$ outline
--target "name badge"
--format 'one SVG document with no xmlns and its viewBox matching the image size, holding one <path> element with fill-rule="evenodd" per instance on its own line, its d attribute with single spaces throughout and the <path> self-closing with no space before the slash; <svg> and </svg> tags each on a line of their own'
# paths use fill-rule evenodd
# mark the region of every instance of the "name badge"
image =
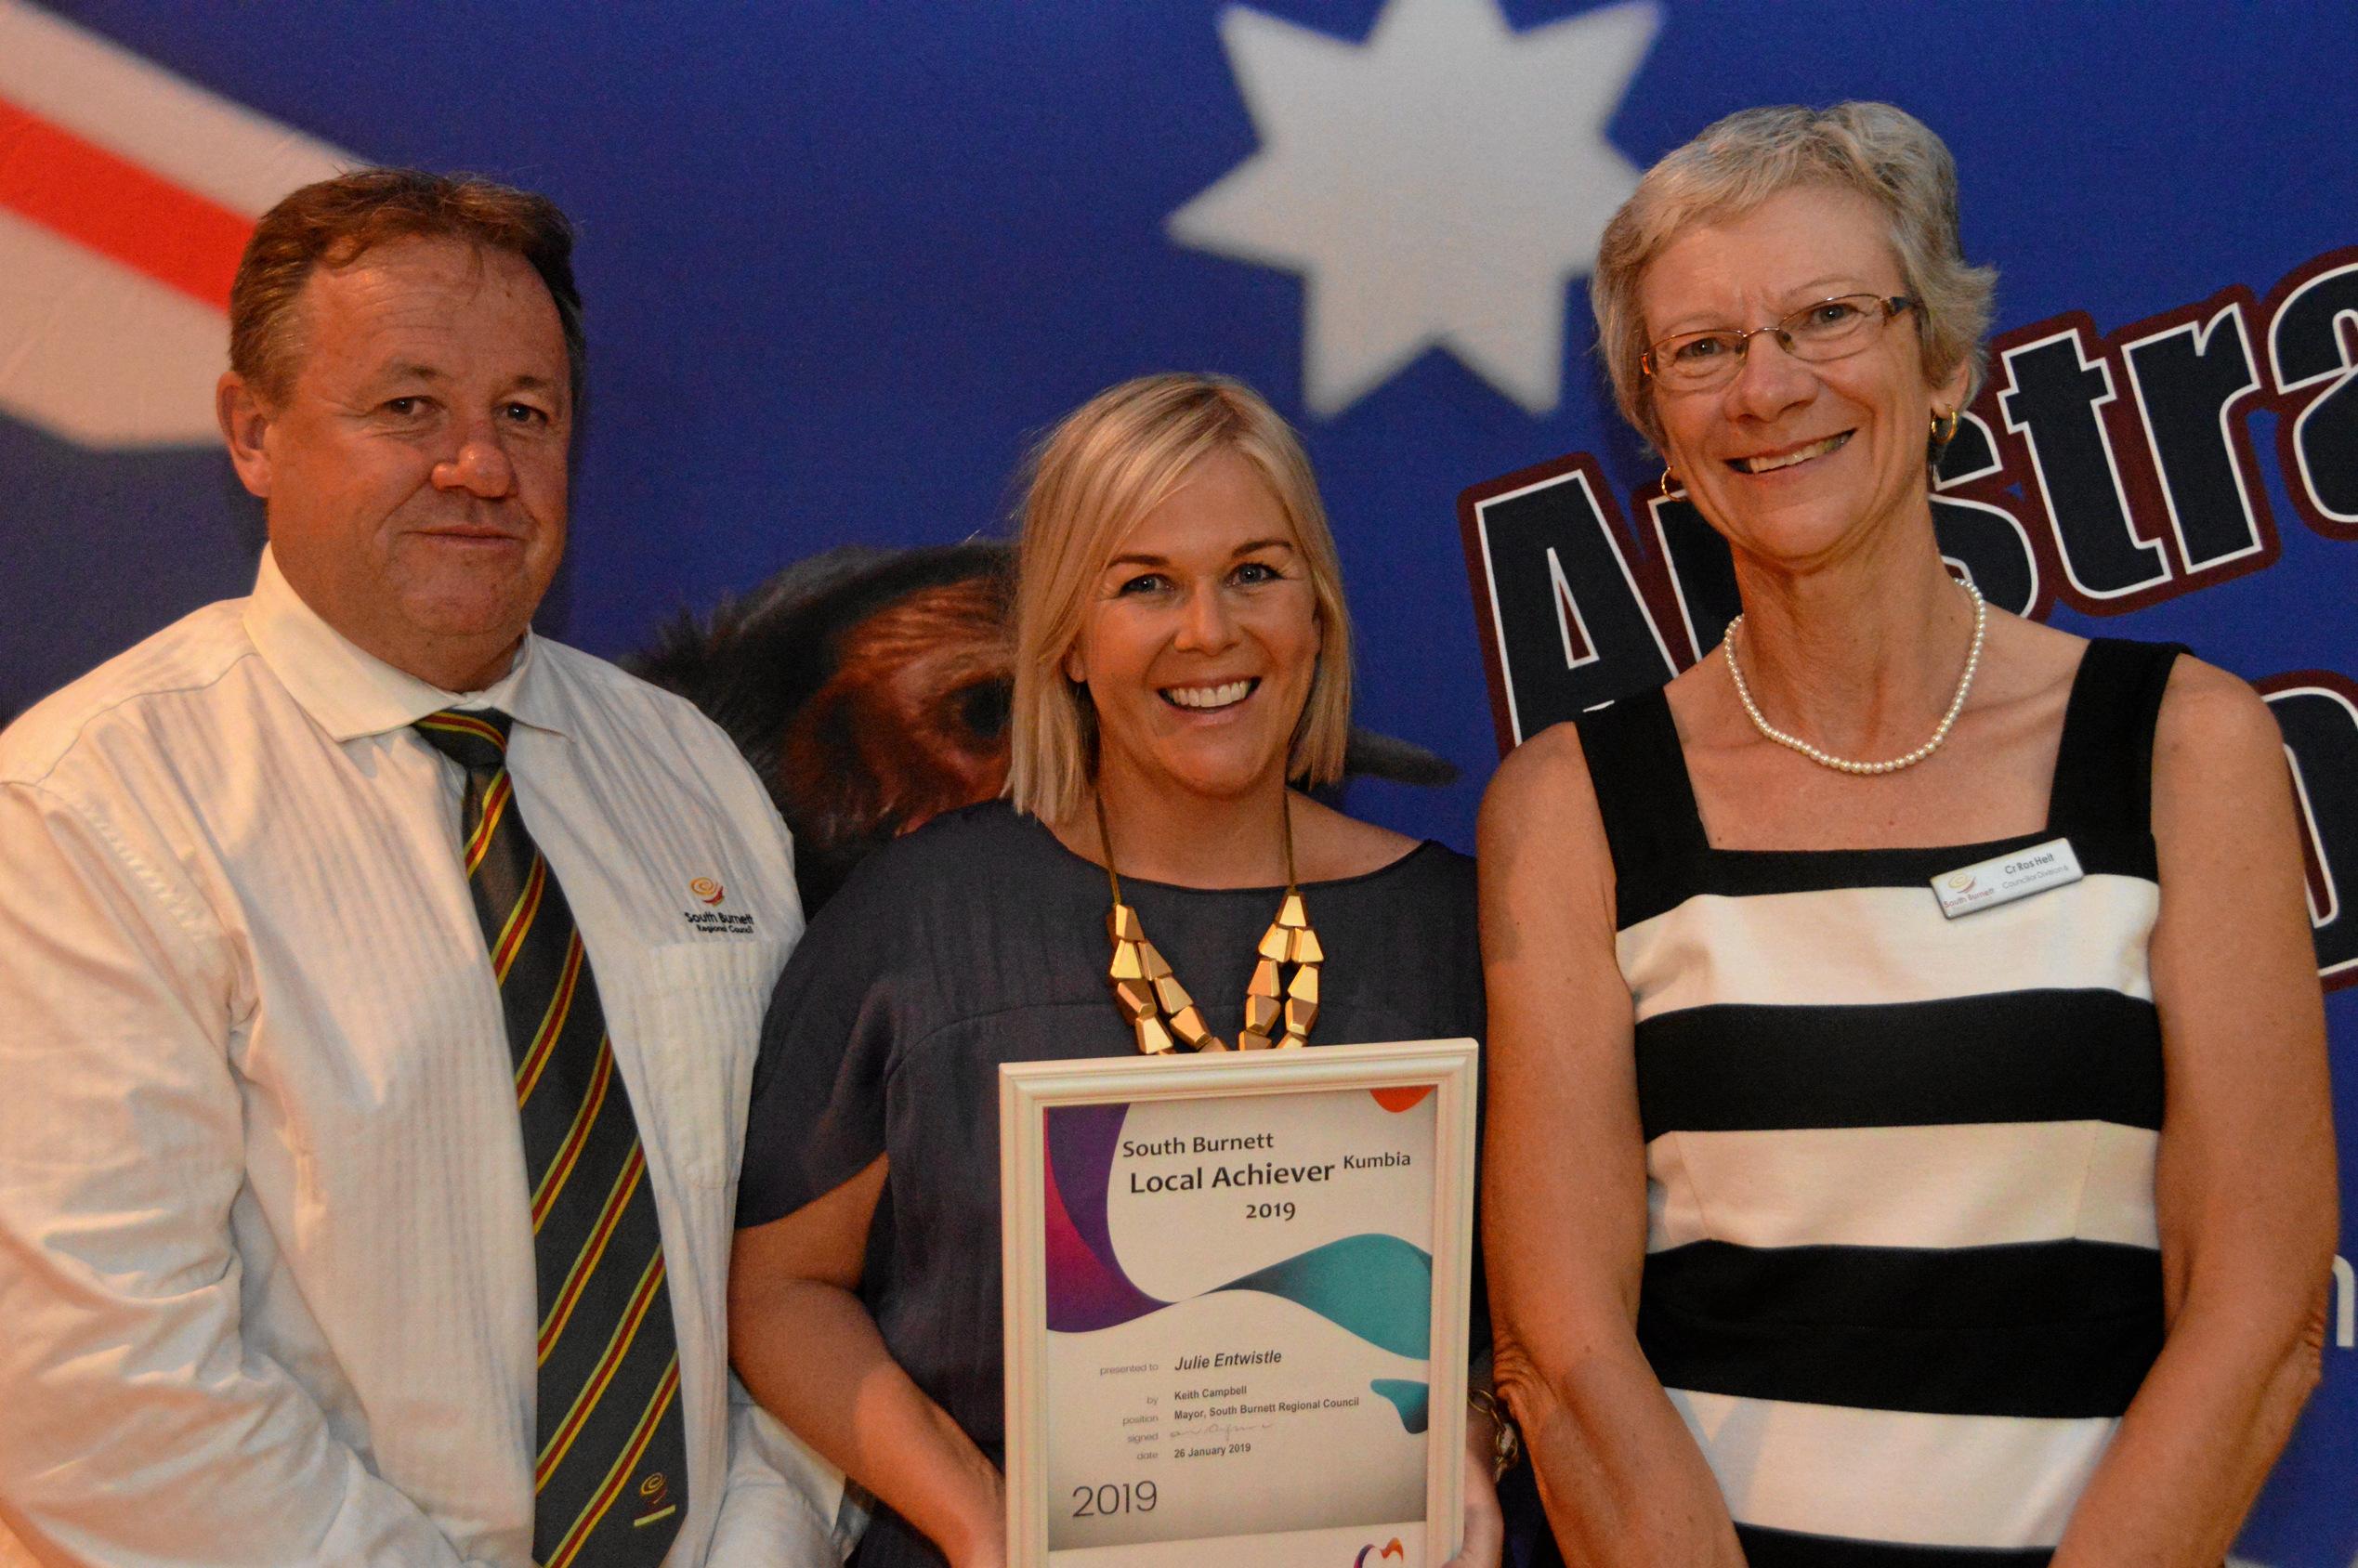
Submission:
<svg viewBox="0 0 2358 1568">
<path fill-rule="evenodd" d="M 1944 915 L 1952 919 L 2082 880 L 2084 873 L 2068 838 L 2061 837 L 1941 874 L 1930 882 Z"/>
</svg>

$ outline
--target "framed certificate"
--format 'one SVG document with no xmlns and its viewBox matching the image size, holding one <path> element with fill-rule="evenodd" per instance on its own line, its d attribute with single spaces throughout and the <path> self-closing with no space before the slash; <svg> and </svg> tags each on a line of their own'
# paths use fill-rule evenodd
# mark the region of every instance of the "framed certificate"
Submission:
<svg viewBox="0 0 2358 1568">
<path fill-rule="evenodd" d="M 1476 1067 L 1474 1042 L 1459 1039 L 1170 1058 L 1143 1057 L 1003 1065 L 1001 1071 L 1009 1568 L 1438 1568 L 1455 1552 L 1461 1530 Z"/>
</svg>

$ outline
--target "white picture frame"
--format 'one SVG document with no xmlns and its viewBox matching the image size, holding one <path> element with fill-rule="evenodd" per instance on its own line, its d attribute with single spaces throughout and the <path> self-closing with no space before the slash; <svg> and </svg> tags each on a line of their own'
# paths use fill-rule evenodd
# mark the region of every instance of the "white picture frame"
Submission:
<svg viewBox="0 0 2358 1568">
<path fill-rule="evenodd" d="M 1431 1117 L 1402 1117 L 1423 1146 L 1391 1163 L 1420 1166 L 1417 1191 L 1429 1180 L 1429 1233 L 1414 1210 L 1395 1210 L 1407 1228 L 1432 1239 L 1421 1515 L 1405 1549 L 1397 1533 L 1381 1533 L 1356 1554 L 1365 1568 L 1441 1568 L 1458 1549 L 1462 1525 L 1466 1373 L 1479 1049 L 1471 1039 L 1321 1047 L 1293 1051 L 1006 1064 L 1000 1070 L 1008 1563 L 1011 1568 L 1171 1568 L 1205 1561 L 1204 1546 L 1216 1540 L 1223 1568 L 1251 1568 L 1317 1560 L 1352 1561 L 1351 1525 L 1187 1535 L 1153 1540 L 1053 1547 L 1050 1437 L 1049 1116 L 1062 1106 L 1123 1106 L 1121 1126 L 1136 1106 L 1161 1127 L 1199 1115 L 1233 1126 L 1239 1116 L 1288 1130 L 1287 1140 L 1303 1144 L 1336 1136 L 1356 1103 L 1347 1091 L 1370 1091 L 1385 1109 L 1421 1103 L 1408 1097 L 1429 1089 Z M 1224 1287 L 1223 1313 L 1266 1313 L 1273 1338 L 1304 1331 L 1302 1303 L 1238 1283 Z M 1259 1488 L 1258 1517 L 1291 1505 L 1270 1496 L 1289 1484 L 1277 1471 L 1239 1478 L 1238 1462 L 1220 1460 L 1212 1469 L 1233 1483 Z M 1151 1272 L 1159 1229 L 1133 1224 L 1115 1274 Z M 1327 1174 L 1312 1180 L 1375 1182 L 1377 1177 L 1343 1177 L 1330 1160 L 1322 1166 L 1259 1167 L 1277 1181 L 1285 1169 Z M 1189 1248 L 1201 1257 L 1206 1204 L 1190 1195 Z M 1199 1420 L 1236 1410 L 1266 1411 L 1248 1403 L 1203 1405 L 1188 1413 Z M 1104 1424 L 1109 1410 L 1091 1409 L 1068 1416 L 1074 1431 Z M 1266 1227 L 1243 1234 L 1255 1221 L 1225 1218 L 1250 1245 L 1268 1246 Z M 1330 1475 L 1351 1475 L 1350 1456 L 1338 1452 L 1317 1468 Z M 1159 1362 L 1119 1369 L 1180 1379 Z M 1128 1442 L 1158 1442 L 1145 1414 L 1124 1418 L 1147 1429 Z M 1105 1399 L 1141 1398 L 1148 1379 Z M 1162 1463 L 1164 1452 L 1147 1448 L 1122 1457 Z M 1275 1132 L 1241 1143 L 1262 1148 L 1278 1147 Z M 1109 1491 L 1127 1508 L 1131 1493 L 1109 1482 L 1097 1499 Z M 1277 1418 L 1299 1419 L 1305 1405 L 1288 1404 Z M 1400 1465 L 1396 1438 L 1384 1449 L 1395 1473 Z M 1179 1457 L 1182 1436 L 1168 1431 L 1170 1457 Z M 1177 1387 L 1172 1404 L 1199 1391 Z M 1156 1301 L 1155 1311 L 1196 1302 Z M 1405 1405 L 1397 1418 L 1413 1432 Z"/>
</svg>

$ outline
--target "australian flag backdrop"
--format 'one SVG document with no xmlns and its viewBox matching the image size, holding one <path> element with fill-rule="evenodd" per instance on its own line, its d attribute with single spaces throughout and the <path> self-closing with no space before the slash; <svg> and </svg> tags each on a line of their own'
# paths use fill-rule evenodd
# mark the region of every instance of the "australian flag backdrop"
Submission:
<svg viewBox="0 0 2358 1568">
<path fill-rule="evenodd" d="M 1356 810 L 1463 847 L 1499 750 L 1548 722 L 1658 681 L 1710 647 L 1732 609 L 1724 563 L 1608 405 L 1583 292 L 1599 230 L 1645 164 L 1721 114 L 1759 102 L 1890 98 L 1932 124 L 1958 154 L 1968 255 L 2001 269 L 1991 377 L 1947 462 L 1937 501 L 1945 550 L 2000 603 L 2076 631 L 2181 639 L 2270 694 L 2299 779 L 2344 1147 L 2357 1142 L 2358 972 L 2358 6 L 1830 0 L 959 0 L 954 4 L 305 4 L 0 3 L 0 717 L 201 603 L 248 591 L 262 528 L 212 432 L 229 278 L 253 217 L 291 188 L 357 162 L 476 170 L 550 193 L 579 220 L 593 366 L 570 555 L 544 627 L 609 656 L 645 647 L 657 625 L 833 543 L 924 544 L 1003 533 L 1018 453 L 1052 420 L 1113 380 L 1160 368 L 1215 368 L 1257 385 L 1303 430 L 1336 523 L 1361 641 L 1361 722 L 1446 753 L 1465 774 L 1450 790 L 1358 785 Z M 2278 1568 L 2344 1568 L 2358 1559 L 2358 1368 L 2349 1240 L 2335 1266 L 2325 1381 L 2242 1538 L 2238 1561 Z"/>
</svg>

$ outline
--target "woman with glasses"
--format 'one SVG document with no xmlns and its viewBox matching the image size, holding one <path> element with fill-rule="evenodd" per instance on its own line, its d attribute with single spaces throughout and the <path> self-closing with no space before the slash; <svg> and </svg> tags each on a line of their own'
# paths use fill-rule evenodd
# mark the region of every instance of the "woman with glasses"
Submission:
<svg viewBox="0 0 2358 1568">
<path fill-rule="evenodd" d="M 1739 112 L 1658 163 L 1605 231 L 1592 293 L 1618 400 L 1731 552 L 1743 610 L 1717 650 L 1668 685 L 1527 740 L 1501 767 L 1484 807 L 1480 856 L 1491 1031 L 1486 1234 L 1502 1389 L 1525 1428 L 1556 1540 L 1574 1561 L 1667 1564 L 2218 1563 L 2316 1378 L 2336 1209 L 2321 1017 L 2289 783 L 2274 725 L 2248 686 L 2170 647 L 2081 638 L 1995 610 L 1944 564 L 1928 500 L 1929 471 L 1975 391 L 1994 274 L 1961 258 L 1950 155 L 1925 126 L 1886 104 Z"/>
</svg>

